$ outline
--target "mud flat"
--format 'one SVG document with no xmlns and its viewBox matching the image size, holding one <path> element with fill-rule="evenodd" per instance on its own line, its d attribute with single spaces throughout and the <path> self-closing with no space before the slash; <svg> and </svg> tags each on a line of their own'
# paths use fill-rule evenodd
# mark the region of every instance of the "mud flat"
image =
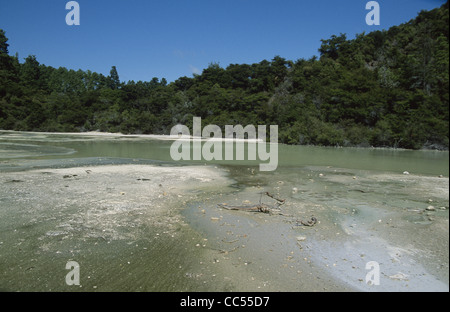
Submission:
<svg viewBox="0 0 450 312">
<path fill-rule="evenodd" d="M 159 140 L 168 141 L 181 140 L 181 137 L 168 135 L 146 134 L 128 134 L 105 132 L 96 131 L 82 132 L 35 132 L 29 131 L 25 132 L 9 130 L 0 130 L 0 134 L 7 134 L 9 139 L 13 139 L 22 140 L 31 138 L 36 139 L 47 139 L 50 137 L 65 137 L 69 136 L 73 138 L 98 140 L 102 138 L 106 140 L 111 139 L 122 139 L 126 140 L 135 139 L 140 139 Z M 199 138 L 203 141 L 207 140 L 212 141 L 234 142 L 238 141 L 249 142 L 263 142 L 259 139 L 219 138 Z M 200 139 L 191 135 L 184 135 L 182 140 L 185 140 Z"/>
<path fill-rule="evenodd" d="M 194 246 L 202 239 L 183 222 L 179 211 L 188 200 L 196 199 L 198 195 L 216 191 L 228 181 L 220 171 L 205 167 L 170 167 L 143 165 L 106 165 L 0 173 L 0 289 L 6 291 L 72 291 L 76 290 L 91 291 L 181 291 L 214 288 L 199 281 L 187 278 L 198 264 L 203 252 Z M 67 261 L 78 261 L 81 272 L 81 286 L 67 286 L 65 281 Z"/>
<path fill-rule="evenodd" d="M 302 170 L 290 170 L 269 176 L 242 174 L 241 181 L 245 187 L 212 200 L 200 203 L 185 211 L 187 221 L 209 238 L 211 247 L 218 251 L 216 260 L 230 264 L 228 270 L 240 271 L 241 281 L 259 281 L 256 290 L 281 291 L 389 291 L 397 292 L 418 291 L 449 291 L 449 261 L 448 178 L 413 175 L 385 174 L 320 167 Z M 214 201 L 231 205 L 255 205 L 259 203 L 274 204 L 273 200 L 263 195 L 266 190 L 287 201 L 282 207 L 283 214 L 269 214 L 221 209 Z M 307 220 L 313 216 L 318 219 L 318 223 L 311 227 L 301 225 L 301 220 Z M 372 279 L 373 262 L 378 264 L 378 281 Z"/>
<path fill-rule="evenodd" d="M 228 170 L 207 166 L 105 165 L 75 167 L 60 169 L 50 168 L 16 172 L 4 172 L 0 174 L 0 237 L 0 289 L 4 291 L 261 291 L 350 290 L 337 279 L 328 279 L 327 272 L 315 271 L 311 260 L 299 264 L 293 253 L 299 246 L 287 233 L 291 225 L 276 217 L 267 220 L 268 215 L 230 215 L 217 222 L 210 218 L 198 228 L 208 215 L 217 213 L 216 203 L 236 191 L 230 186 L 234 181 L 228 178 Z M 65 282 L 67 261 L 77 261 L 80 266 L 80 286 L 68 286 Z M 188 213 L 200 202 L 209 211 L 198 216 Z M 268 227 L 255 226 L 261 222 Z M 226 235 L 218 242 L 221 233 Z M 293 269 L 295 279 L 290 276 Z"/>
<path fill-rule="evenodd" d="M 47 168 L 36 170 L 0 173 L 0 290 L 13 291 L 448 291 L 448 252 L 449 246 L 448 199 L 448 177 L 388 174 L 320 167 L 281 169 L 274 173 L 259 173 L 244 167 L 134 165 L 73 166 L 62 169 Z M 274 199 L 263 195 L 266 191 L 287 201 L 281 208 L 282 214 L 269 214 L 221 209 L 219 203 L 231 205 L 274 204 Z M 68 286 L 65 282 L 67 261 L 77 261 L 80 265 L 80 286 Z M 366 284 L 367 262 L 378 262 L 380 269 L 380 285 Z M 301 220 L 308 220 L 313 216 L 319 221 L 312 226 L 302 226 Z"/>
</svg>

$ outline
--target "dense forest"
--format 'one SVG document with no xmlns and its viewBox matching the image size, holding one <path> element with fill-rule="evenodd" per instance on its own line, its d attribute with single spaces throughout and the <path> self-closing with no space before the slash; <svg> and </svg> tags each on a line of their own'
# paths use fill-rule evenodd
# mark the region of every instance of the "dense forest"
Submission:
<svg viewBox="0 0 450 312">
<path fill-rule="evenodd" d="M 416 18 L 406 23 L 386 30 L 360 34 L 350 41 L 344 33 L 324 40 L 318 50 L 320 57 L 291 61 L 279 56 L 253 64 L 232 64 L 225 68 L 213 63 L 200 74 L 181 78 L 168 84 L 166 79 L 154 78 L 150 81 L 120 81 L 117 69 L 113 65 L 108 76 L 94 72 L 50 67 L 39 63 L 35 56 L 28 56 L 21 64 L 17 56 L 9 55 L 6 33 L 0 29 L 0 129 L 67 132 L 72 131 L 96 131 L 134 133 L 168 134 L 172 126 L 179 123 L 191 126 L 193 116 L 202 117 L 202 124 L 230 125 L 265 124 L 279 125 L 279 139 L 281 143 L 341 146 L 370 146 L 383 147 L 449 149 L 449 17 L 448 2 L 440 8 L 420 12 Z"/>
</svg>

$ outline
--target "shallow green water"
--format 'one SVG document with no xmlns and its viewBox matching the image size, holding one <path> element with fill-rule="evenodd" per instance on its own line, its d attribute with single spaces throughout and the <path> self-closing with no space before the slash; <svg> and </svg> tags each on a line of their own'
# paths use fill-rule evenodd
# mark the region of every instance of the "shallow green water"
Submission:
<svg viewBox="0 0 450 312">
<path fill-rule="evenodd" d="M 335 148 L 278 145 L 278 169 L 273 172 L 259 172 L 257 166 L 262 161 L 188 161 L 174 162 L 170 156 L 171 141 L 129 136 L 90 136 L 0 131 L 0 174 L 31 169 L 60 168 L 109 164 L 157 164 L 167 166 L 197 164 L 221 164 L 233 182 L 228 189 L 220 189 L 220 197 L 215 190 L 196 195 L 196 202 L 186 204 L 183 214 L 191 228 L 180 228 L 180 238 L 163 240 L 152 228 L 141 228 L 142 239 L 105 242 L 102 238 L 97 241 L 79 236 L 85 229 L 75 227 L 63 235 L 60 222 L 77 215 L 79 209 L 87 211 L 93 207 L 76 207 L 77 211 L 59 211 L 56 206 L 46 205 L 44 199 L 32 201 L 27 189 L 18 187 L 19 193 L 0 192 L 0 271 L 4 272 L 0 286 L 0 290 L 68 290 L 61 278 L 54 282 L 54 275 L 63 276 L 68 272 L 64 270 L 65 261 L 74 258 L 89 265 L 83 265 L 84 290 L 123 291 L 182 291 L 235 290 L 241 278 L 238 273 L 229 273 L 221 283 L 205 284 L 211 276 L 220 275 L 215 270 L 217 250 L 209 250 L 213 258 L 208 260 L 197 246 L 193 251 L 187 247 L 207 237 L 211 243 L 217 232 L 217 223 L 211 223 L 211 217 L 217 217 L 216 202 L 236 200 L 239 205 L 244 198 L 256 203 L 260 198 L 261 189 L 279 193 L 282 198 L 287 198 L 291 204 L 292 213 L 298 213 L 296 206 L 321 215 L 324 224 L 328 220 L 356 223 L 370 222 L 381 218 L 380 212 L 425 209 L 429 204 L 427 200 L 432 199 L 435 206 L 448 206 L 448 201 L 432 194 L 425 194 L 413 183 L 408 184 L 388 179 L 374 180 L 373 175 L 379 173 L 402 173 L 407 170 L 411 175 L 434 176 L 449 176 L 449 153 L 438 151 L 418 151 L 382 149 Z M 411 213 L 411 223 L 431 223 L 424 216 Z M 9 175 L 8 180 L 2 179 L 1 183 L 8 183 L 8 187 L 31 181 L 22 181 Z M 448 218 L 448 209 L 436 212 L 435 218 Z M 301 284 L 284 284 L 287 290 L 298 290 Z M 117 228 L 118 233 L 127 234 L 128 227 Z M 51 259 L 47 255 L 53 247 L 58 249 Z M 242 234 L 250 233 L 247 226 L 242 226 Z M 419 275 L 424 272 L 420 266 L 416 272 L 409 273 Z M 280 233 L 286 228 L 272 224 Z M 211 210 L 202 213 L 198 205 Z M 254 290 L 260 288 L 239 288 L 239 290 Z M 306 290 L 322 290 L 306 286 Z M 263 281 L 269 280 L 273 275 L 267 275 Z M 273 244 L 278 246 L 279 242 L 275 238 Z M 245 216 L 238 215 L 240 219 L 245 220 Z M 72 239 L 63 239 L 67 234 Z M 226 243 L 224 248 L 233 248 Z M 60 254 L 59 249 L 68 251 Z M 224 244 L 221 237 L 216 239 Z M 257 259 L 252 259 L 256 267 Z M 355 219 L 346 219 L 350 215 Z M 281 258 L 290 257 L 290 253 Z"/>
<path fill-rule="evenodd" d="M 243 160 L 182 161 L 175 162 L 171 159 L 170 152 L 171 141 L 155 140 L 137 137 L 105 137 L 97 136 L 87 137 L 75 135 L 49 134 L 10 132 L 0 132 L 0 170 L 10 168 L 14 160 L 24 159 L 31 160 L 39 160 L 42 166 L 50 164 L 52 159 L 76 159 L 84 164 L 91 162 L 98 162 L 98 158 L 113 159 L 118 162 L 120 158 L 122 162 L 133 161 L 160 161 L 178 164 L 195 163 L 242 165 L 253 166 L 265 162 L 259 160 L 255 161 Z M 340 168 L 401 173 L 407 171 L 413 174 L 449 176 L 449 153 L 441 151 L 420 151 L 385 149 L 355 148 L 339 148 L 278 145 L 278 167 L 330 166 Z M 14 163 L 20 167 L 27 166 L 24 161 Z M 84 158 L 91 160 L 80 161 Z M 223 146 L 224 153 L 227 146 Z M 247 158 L 247 149 L 244 156 Z"/>
</svg>

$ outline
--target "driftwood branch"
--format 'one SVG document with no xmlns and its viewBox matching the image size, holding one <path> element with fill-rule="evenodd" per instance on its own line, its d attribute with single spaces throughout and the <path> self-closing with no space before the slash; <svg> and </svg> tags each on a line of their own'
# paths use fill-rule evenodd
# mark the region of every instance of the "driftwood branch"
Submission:
<svg viewBox="0 0 450 312">
<path fill-rule="evenodd" d="M 275 197 L 271 194 L 269 192 L 265 192 L 265 196 L 266 195 L 271 198 L 276 200 L 279 204 L 279 205 L 284 204 L 286 200 L 284 199 L 279 199 Z"/>
<path fill-rule="evenodd" d="M 240 210 L 254 212 L 270 213 L 271 208 L 268 206 L 264 204 L 251 205 L 235 206 L 224 204 L 218 204 L 219 207 L 229 210 Z"/>
<path fill-rule="evenodd" d="M 276 197 L 268 192 L 265 192 L 260 195 L 265 195 L 277 201 L 276 205 L 268 205 L 261 202 L 261 198 L 259 204 L 247 205 L 238 205 L 218 204 L 218 207 L 229 210 L 235 210 L 253 212 L 265 213 L 273 215 L 280 215 L 289 217 L 293 217 L 292 215 L 288 215 L 283 213 L 280 208 L 281 205 L 285 204 L 286 200 L 284 199 L 280 199 Z M 311 227 L 317 224 L 318 220 L 314 217 L 312 217 L 308 220 L 296 220 L 296 226 L 306 226 Z"/>
<path fill-rule="evenodd" d="M 231 210 L 237 210 L 253 212 L 258 212 L 272 214 L 284 215 L 284 214 L 280 212 L 280 208 L 279 207 L 284 204 L 286 200 L 277 198 L 273 195 L 268 192 L 264 192 L 266 193 L 261 193 L 263 196 L 263 194 L 277 201 L 277 207 L 273 206 L 262 203 L 260 198 L 260 202 L 259 204 L 249 205 L 241 205 L 241 206 L 222 204 L 218 204 L 219 207 L 224 209 Z"/>
</svg>

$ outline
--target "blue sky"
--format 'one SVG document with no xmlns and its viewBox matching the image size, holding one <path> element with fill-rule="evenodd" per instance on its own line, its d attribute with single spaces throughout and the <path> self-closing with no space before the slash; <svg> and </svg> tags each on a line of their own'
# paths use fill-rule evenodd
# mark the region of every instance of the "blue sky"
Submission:
<svg viewBox="0 0 450 312">
<path fill-rule="evenodd" d="M 193 73 L 199 73 L 211 63 L 215 62 L 226 68 L 229 64 L 256 63 L 265 59 L 270 60 L 277 55 L 293 61 L 317 55 L 321 39 L 327 39 L 334 34 L 346 33 L 350 39 L 359 33 L 385 29 L 408 21 L 416 16 L 419 11 L 432 9 L 442 5 L 445 0 L 380 0 L 381 26 L 368 26 L 365 21 L 367 0 L 318 0 L 314 1 L 288 0 L 168 0 L 161 1 L 145 0 L 79 0 L 80 10 L 80 26 L 66 26 L 66 0 L 0 0 L 0 27 L 9 39 L 9 51 L 12 56 L 17 52 L 21 61 L 29 55 L 35 55 L 40 63 L 55 67 L 63 66 L 72 69 L 91 70 L 108 75 L 112 65 L 117 67 L 121 81 L 136 80 L 148 81 L 154 77 L 165 78 L 170 82 L 182 76 L 191 77 Z"/>
</svg>

